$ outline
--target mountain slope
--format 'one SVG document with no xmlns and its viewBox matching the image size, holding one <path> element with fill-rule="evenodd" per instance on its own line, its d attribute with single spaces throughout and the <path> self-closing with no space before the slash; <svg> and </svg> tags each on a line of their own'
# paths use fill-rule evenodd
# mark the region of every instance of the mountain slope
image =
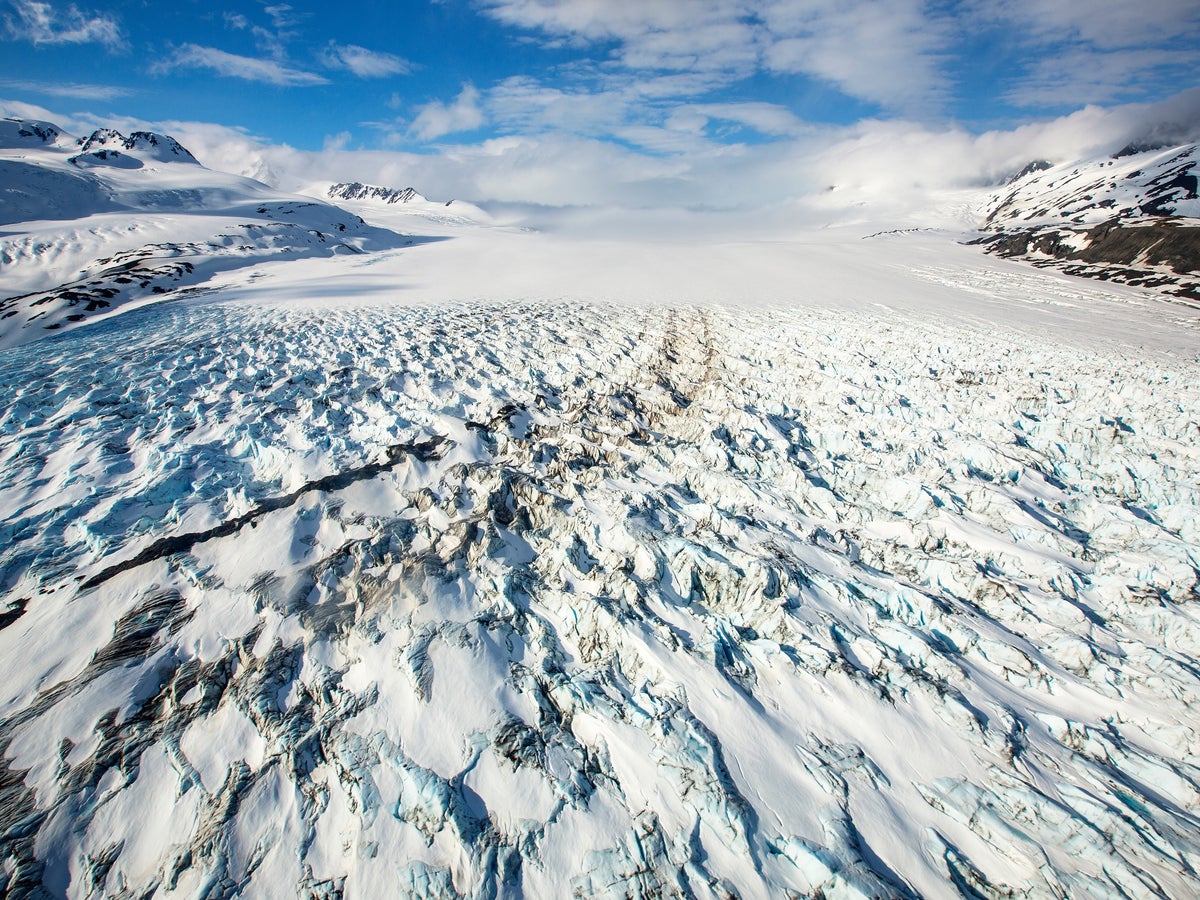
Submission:
<svg viewBox="0 0 1200 900">
<path fill-rule="evenodd" d="M 1027 259 L 1037 265 L 1057 267 L 1068 273 L 1156 289 L 1171 296 L 1200 300 L 1200 147 L 1192 144 L 1168 148 L 1129 147 L 1110 158 L 1054 166 L 1041 162 L 1029 166 L 987 201 L 984 229 L 994 233 L 978 240 L 992 253 Z"/>
<path fill-rule="evenodd" d="M 0 233 L 0 348 L 26 342 L 205 281 L 217 272 L 274 260 L 359 252 L 400 245 L 401 237 L 387 230 L 368 226 L 358 217 L 325 201 L 281 193 L 252 180 L 206 169 L 173 138 L 145 131 L 126 136 L 107 129 L 76 140 L 51 124 L 8 119 L 0 122 L 0 223 L 7 226 Z"/>
</svg>

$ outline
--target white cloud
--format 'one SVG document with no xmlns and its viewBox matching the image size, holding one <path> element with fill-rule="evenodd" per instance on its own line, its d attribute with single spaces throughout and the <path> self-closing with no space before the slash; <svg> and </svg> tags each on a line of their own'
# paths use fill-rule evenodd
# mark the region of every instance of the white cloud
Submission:
<svg viewBox="0 0 1200 900">
<path fill-rule="evenodd" d="M 1016 70 L 1003 86 L 1005 100 L 1020 106 L 1068 106 L 1134 98 L 1165 89 L 1176 89 L 1200 82 L 1200 4 L 1193 0 L 1153 0 L 1139 4 L 1125 0 L 971 0 L 965 15 L 975 28 L 994 28 L 1008 47 L 1018 50 Z"/>
<path fill-rule="evenodd" d="M 942 54 L 951 35 L 946 21 L 930 12 L 924 0 L 642 0 L 485 0 L 485 10 L 506 24 L 540 32 L 552 38 L 587 43 L 615 42 L 614 59 L 628 69 L 641 72 L 664 71 L 718 74 L 728 84 L 762 70 L 802 74 L 828 81 L 849 95 L 897 109 L 926 109 L 935 107 L 946 96 L 945 79 L 939 69 Z"/>
<path fill-rule="evenodd" d="M 124 48 L 126 42 L 116 18 L 97 12 L 84 12 L 72 3 L 59 11 L 51 3 L 35 0 L 9 0 L 13 13 L 3 15 L 5 28 L 10 38 L 30 41 L 35 44 L 72 44 L 99 43 L 112 50 Z"/>
<path fill-rule="evenodd" d="M 486 120 L 479 104 L 479 92 L 473 85 L 467 84 L 462 89 L 457 98 L 449 105 L 437 101 L 423 105 L 409 127 L 410 134 L 423 141 L 430 141 L 448 134 L 471 131 L 482 126 Z"/>
<path fill-rule="evenodd" d="M 804 131 L 804 123 L 784 106 L 762 102 L 720 103 L 677 103 L 672 100 L 673 95 L 694 85 L 686 76 L 671 75 L 660 79 L 639 79 L 627 75 L 603 78 L 597 88 L 552 86 L 527 76 L 510 77 L 484 92 L 473 91 L 448 106 L 438 103 L 422 109 L 420 121 L 410 128 L 409 136 L 427 140 L 467 128 L 454 124 L 461 119 L 472 129 L 487 121 L 498 134 L 532 136 L 555 134 L 565 137 L 618 140 L 659 154 L 697 151 L 714 147 L 712 132 L 723 137 L 739 133 L 744 126 L 771 137 L 794 135 Z"/>
<path fill-rule="evenodd" d="M 327 79 L 317 74 L 291 68 L 275 60 L 247 57 L 229 53 L 218 49 L 191 44 L 184 44 L 176 49 L 170 56 L 152 67 L 151 71 L 158 73 L 170 71 L 181 68 L 200 68 L 212 70 L 220 75 L 282 86 L 308 86 L 328 83 Z"/>
<path fill-rule="evenodd" d="M 734 122 L 749 126 L 762 134 L 778 136 L 801 134 L 810 129 L 803 121 L 787 108 L 776 104 L 761 102 L 727 102 L 723 103 L 693 104 L 682 107 L 673 115 L 679 115 L 690 112 L 702 116 L 707 120 L 714 119 Z"/>
<path fill-rule="evenodd" d="M 547 86 L 530 77 L 518 76 L 504 80 L 487 92 L 486 102 L 489 119 L 503 131 L 533 133 L 560 131 L 580 135 L 599 135 L 626 122 L 630 98 L 617 91 L 573 90 Z"/>
<path fill-rule="evenodd" d="M 1038 58 L 1005 91 L 1004 98 L 1014 105 L 1027 107 L 1074 106 L 1081 102 L 1102 103 L 1138 95 L 1158 75 L 1168 76 L 1173 84 L 1186 84 L 1189 76 L 1194 82 L 1200 69 L 1200 46 L 1184 49 L 1132 48 L 1100 51 L 1084 46 L 1070 46 Z"/>
<path fill-rule="evenodd" d="M 1137 4 L 1126 0 L 972 0 L 972 14 L 977 18 L 1003 24 L 1013 38 L 1045 42 L 1080 41 L 1102 49 L 1126 48 L 1149 45 L 1176 46 L 1195 36 L 1200 28 L 1200 6 L 1193 0 L 1151 0 Z"/>
<path fill-rule="evenodd" d="M 74 99 L 107 101 L 132 94 L 132 90 L 117 86 L 83 83 L 72 83 L 38 82 L 14 80 L 0 81 L 0 90 L 7 89 L 58 97 L 65 97 Z"/>
<path fill-rule="evenodd" d="M 300 23 L 306 16 L 296 12 L 291 5 L 287 4 L 265 5 L 264 10 L 271 19 L 276 30 L 283 30 Z"/>
<path fill-rule="evenodd" d="M 379 78 L 407 74 L 412 71 L 413 66 L 409 61 L 389 53 L 370 50 L 356 45 L 342 45 L 331 42 L 323 55 L 323 60 L 330 68 L 346 70 L 361 78 Z"/>
<path fill-rule="evenodd" d="M 762 17 L 771 36 L 765 50 L 765 63 L 772 71 L 800 73 L 826 80 L 850 95 L 888 107 L 909 110 L 935 110 L 947 96 L 947 80 L 939 71 L 940 54 L 950 42 L 947 23 L 929 14 L 924 0 L 774 0 L 764 6 Z"/>
</svg>

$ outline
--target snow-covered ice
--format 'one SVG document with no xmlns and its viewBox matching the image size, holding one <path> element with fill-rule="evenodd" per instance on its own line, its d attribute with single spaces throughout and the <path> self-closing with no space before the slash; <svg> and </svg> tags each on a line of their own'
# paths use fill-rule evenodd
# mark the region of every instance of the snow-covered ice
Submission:
<svg viewBox="0 0 1200 900">
<path fill-rule="evenodd" d="M 1200 547 L 1197 360 L 1172 352 L 1134 355 L 956 319 L 932 329 L 905 312 L 819 306 L 607 305 L 539 300 L 403 307 L 315 301 L 180 303 L 152 307 L 0 355 L 0 501 L 7 512 L 0 558 L 8 604 L 0 637 L 0 854 L 8 893 L 91 895 L 523 896 L 1188 896 L 1200 891 L 1200 796 L 1196 592 Z M 271 293 L 269 274 L 244 289 Z"/>
</svg>

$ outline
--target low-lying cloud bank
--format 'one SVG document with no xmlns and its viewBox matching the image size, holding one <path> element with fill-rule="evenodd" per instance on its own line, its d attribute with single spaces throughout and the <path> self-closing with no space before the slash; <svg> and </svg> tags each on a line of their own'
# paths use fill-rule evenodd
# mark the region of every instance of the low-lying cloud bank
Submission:
<svg viewBox="0 0 1200 900">
<path fill-rule="evenodd" d="M 1062 117 L 976 135 L 955 124 L 940 127 L 903 120 L 866 120 L 847 127 L 813 127 L 800 134 L 760 144 L 704 145 L 678 152 L 650 153 L 611 141 L 551 133 L 444 145 L 429 153 L 349 148 L 346 136 L 329 139 L 321 151 L 306 151 L 271 143 L 246 130 L 192 121 L 147 122 L 89 115 L 62 116 L 27 104 L 0 102 L 3 114 L 45 117 L 79 133 L 103 124 L 120 128 L 151 127 L 174 134 L 208 167 L 255 177 L 284 189 L 299 190 L 318 182 L 354 180 L 392 186 L 413 186 L 432 198 L 458 198 L 480 203 L 531 224 L 562 228 L 567 222 L 590 223 L 602 229 L 622 217 L 613 210 L 631 213 L 649 229 L 666 222 L 662 211 L 686 211 L 697 224 L 718 218 L 726 223 L 815 225 L 879 215 L 899 219 L 927 214 L 955 190 L 996 183 L 1036 159 L 1060 162 L 1115 152 L 1126 144 L 1200 140 L 1200 89 L 1191 89 L 1162 102 L 1108 107 L 1089 106 Z"/>
</svg>

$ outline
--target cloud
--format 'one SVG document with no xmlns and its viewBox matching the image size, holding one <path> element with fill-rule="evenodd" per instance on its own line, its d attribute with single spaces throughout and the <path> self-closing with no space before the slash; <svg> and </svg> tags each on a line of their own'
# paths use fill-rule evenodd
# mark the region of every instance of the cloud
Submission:
<svg viewBox="0 0 1200 900">
<path fill-rule="evenodd" d="M 1015 79 L 1003 94 L 1005 100 L 1019 107 L 1068 107 L 1077 105 L 1081 100 L 1092 103 L 1114 102 L 1144 93 L 1156 83 L 1181 84 L 1199 80 L 1196 74 L 1200 67 L 1200 47 L 1188 49 L 1119 49 L 1099 51 L 1089 47 L 1075 46 L 1059 49 L 1032 62 L 1023 74 Z"/>
<path fill-rule="evenodd" d="M 631 68 L 671 69 L 676 70 L 752 68 L 755 62 L 756 25 L 750 20 L 751 4 L 736 0 L 543 0 L 484 0 L 482 6 L 491 16 L 506 24 L 579 43 L 616 42 L 616 57 Z"/>
<path fill-rule="evenodd" d="M 325 84 L 329 81 L 317 74 L 291 68 L 275 60 L 247 57 L 229 53 L 218 49 L 191 44 L 185 44 L 175 49 L 170 56 L 152 67 L 151 71 L 157 74 L 183 68 L 197 68 L 208 69 L 220 75 L 282 86 L 307 86 Z"/>
<path fill-rule="evenodd" d="M 370 50 L 356 45 L 342 45 L 330 42 L 322 57 L 325 64 L 330 68 L 346 70 L 361 78 L 379 78 L 410 73 L 414 67 L 409 61 L 389 53 Z"/>
<path fill-rule="evenodd" d="M 799 74 L 824 80 L 849 95 L 893 109 L 935 108 L 947 95 L 945 76 L 940 71 L 942 57 L 951 36 L 948 19 L 933 14 L 924 0 L 646 0 L 482 0 L 486 13 L 506 24 L 542 33 L 550 38 L 584 44 L 613 45 L 612 58 L 627 69 L 642 72 L 665 71 L 718 74 L 728 84 L 760 71 Z"/>
<path fill-rule="evenodd" d="M 285 30 L 299 23 L 306 17 L 304 14 L 296 13 L 292 6 L 288 4 L 265 5 L 264 11 L 271 19 L 276 30 Z"/>
<path fill-rule="evenodd" d="M 1110 49 L 1152 45 L 1177 46 L 1196 36 L 1200 26 L 1200 7 L 1192 0 L 1155 0 L 1143 3 L 1132 3 L 1127 0 L 973 0 L 971 7 L 973 16 L 1006 26 L 1014 38 L 1045 43 L 1076 41 L 1101 49 Z"/>
<path fill-rule="evenodd" d="M 473 128 L 486 121 L 498 136 L 554 135 L 609 140 L 635 145 L 657 154 L 680 153 L 715 148 L 714 138 L 744 135 L 745 128 L 770 137 L 793 135 L 804 130 L 804 123 L 784 106 L 763 102 L 678 103 L 672 95 L 704 90 L 688 76 L 671 75 L 660 78 L 640 79 L 627 75 L 601 78 L 599 86 L 550 85 L 528 76 L 510 76 L 486 91 L 470 94 L 469 109 L 478 109 L 482 118 L 471 118 Z M 443 130 L 447 107 L 439 104 L 425 108 L 438 117 L 421 123 L 431 127 L 410 129 L 410 137 L 438 136 L 466 129 Z"/>
<path fill-rule="evenodd" d="M 764 52 L 766 66 L 774 72 L 804 74 L 827 81 L 849 95 L 895 109 L 924 111 L 939 108 L 948 97 L 948 79 L 940 72 L 941 57 L 951 40 L 949 23 L 929 13 L 923 0 L 776 0 L 765 5 L 762 14 L 769 36 Z"/>
<path fill-rule="evenodd" d="M 707 120 L 723 120 L 748 126 L 762 134 L 777 136 L 802 134 L 809 129 L 806 123 L 785 107 L 767 102 L 728 102 L 724 103 L 693 104 L 682 107 L 675 115 L 693 113 L 703 117 Z"/>
<path fill-rule="evenodd" d="M 1193 0 L 1156 0 L 1146 3 L 1132 3 L 1127 0 L 973 0 L 967 5 L 966 19 L 978 30 L 990 28 L 1015 55 L 1013 73 L 1002 86 L 1004 99 L 1017 106 L 1061 107 L 1142 97 L 1200 83 L 1200 5 Z"/>
<path fill-rule="evenodd" d="M 409 126 L 409 132 L 419 140 L 430 141 L 448 134 L 471 131 L 481 127 L 486 120 L 479 104 L 479 91 L 472 85 L 466 83 L 456 99 L 448 105 L 437 101 L 427 104 L 420 108 L 417 115 Z"/>
<path fill-rule="evenodd" d="M 271 142 L 244 130 L 197 122 L 150 122 L 61 116 L 26 105 L 0 103 L 0 111 L 48 120 L 81 134 L 99 126 L 160 131 L 174 135 L 207 166 L 267 180 L 288 191 L 325 181 L 359 181 L 398 187 L 411 185 L 434 199 L 460 198 L 507 210 L 527 225 L 601 229 L 614 234 L 634 225 L 651 233 L 686 233 L 690 227 L 729 237 L 792 235 L 807 227 L 852 221 L 882 222 L 881 227 L 918 226 L 973 227 L 962 210 L 987 185 L 997 184 L 1035 158 L 1059 162 L 1111 154 L 1129 142 L 1152 140 L 1179 142 L 1200 139 L 1200 89 L 1189 90 L 1162 102 L 1088 108 L 1040 122 L 974 134 L 962 128 L 901 120 L 868 120 L 849 126 L 802 125 L 772 142 L 721 146 L 701 139 L 711 122 L 758 122 L 749 127 L 787 129 L 796 125 L 767 104 L 698 104 L 678 107 L 676 116 L 659 125 L 629 125 L 646 132 L 623 142 L 555 131 L 439 146 L 432 153 L 353 149 L 346 135 L 332 135 L 321 150 L 307 151 Z M 455 106 L 486 116 L 488 100 L 468 84 L 453 104 L 439 107 L 440 123 L 427 120 L 433 134 L 452 134 Z"/>
<path fill-rule="evenodd" d="M 10 39 L 27 40 L 35 44 L 73 44 L 98 43 L 112 50 L 124 49 L 126 42 L 116 19 L 101 13 L 81 11 L 74 3 L 59 11 L 51 3 L 34 0 L 9 0 L 12 13 L 3 15 L 5 29 Z"/>
<path fill-rule="evenodd" d="M 627 122 L 630 100 L 623 92 L 610 90 L 598 91 L 552 87 L 526 76 L 515 76 L 502 81 L 487 92 L 486 103 L 489 119 L 504 133 L 536 133 L 558 131 L 581 135 L 596 135 L 611 133 L 611 129 Z"/>
<path fill-rule="evenodd" d="M 0 82 L 0 90 L 9 89 L 51 96 L 87 100 L 110 100 L 132 94 L 132 90 L 117 86 L 81 83 L 64 83 L 5 80 Z"/>
</svg>

